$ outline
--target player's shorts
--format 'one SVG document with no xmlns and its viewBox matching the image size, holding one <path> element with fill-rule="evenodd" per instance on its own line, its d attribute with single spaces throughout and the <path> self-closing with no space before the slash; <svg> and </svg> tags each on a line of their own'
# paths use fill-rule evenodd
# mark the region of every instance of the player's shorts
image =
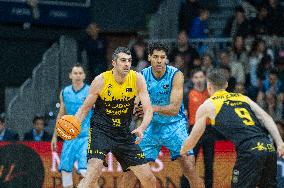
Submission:
<svg viewBox="0 0 284 188">
<path fill-rule="evenodd" d="M 151 123 L 148 127 L 144 133 L 144 136 L 142 140 L 139 144 L 146 157 L 148 161 L 154 161 L 156 160 L 158 156 L 162 146 L 164 146 L 169 149 L 171 160 L 174 160 L 180 157 L 180 150 L 183 143 L 188 136 L 188 132 L 187 127 L 188 126 L 187 121 L 184 119 L 176 123 L 172 124 L 163 125 L 159 124 L 155 124 Z M 193 150 L 189 150 L 191 151 L 188 151 L 188 155 L 194 155 Z"/>
<path fill-rule="evenodd" d="M 131 134 L 130 132 L 124 136 L 118 134 L 114 135 L 107 134 L 103 131 L 97 128 L 91 128 L 90 131 L 88 153 L 88 159 L 95 158 L 102 159 L 100 160 L 105 160 L 106 157 L 110 150 L 122 167 L 123 171 L 128 171 L 128 167 L 140 165 L 147 163 L 147 161 L 139 145 L 135 144 L 135 140 L 136 136 Z"/>
<path fill-rule="evenodd" d="M 250 188 L 254 187 L 265 188 L 276 188 L 277 186 L 276 175 L 277 177 L 277 155 L 275 149 L 270 141 L 266 141 L 253 139 L 250 144 L 253 146 L 245 149 L 237 149 L 237 158 L 236 163 L 233 169 L 231 185 L 232 188 Z"/>
<path fill-rule="evenodd" d="M 87 169 L 87 155 L 88 141 L 88 137 L 78 137 L 72 140 L 64 141 L 63 147 L 61 155 L 61 159 L 59 167 L 60 172 L 61 171 L 72 172 L 73 170 L 74 164 L 76 160 L 78 163 L 78 172 L 79 174 L 79 170 L 86 169 Z"/>
</svg>

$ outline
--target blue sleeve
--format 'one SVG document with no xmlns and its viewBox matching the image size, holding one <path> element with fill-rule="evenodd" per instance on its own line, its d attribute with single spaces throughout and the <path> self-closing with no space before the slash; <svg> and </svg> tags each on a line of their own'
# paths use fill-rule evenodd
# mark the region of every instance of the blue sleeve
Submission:
<svg viewBox="0 0 284 188">
<path fill-rule="evenodd" d="M 190 38 L 201 38 L 202 36 L 202 30 L 201 32 L 202 26 L 201 21 L 197 18 L 196 17 L 193 21 L 190 33 Z"/>
</svg>

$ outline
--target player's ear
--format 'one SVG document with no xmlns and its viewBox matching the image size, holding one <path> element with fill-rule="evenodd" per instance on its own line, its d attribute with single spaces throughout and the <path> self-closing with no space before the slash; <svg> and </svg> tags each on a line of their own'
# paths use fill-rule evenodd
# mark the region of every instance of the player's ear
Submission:
<svg viewBox="0 0 284 188">
<path fill-rule="evenodd" d="M 113 67 L 115 67 L 116 63 L 115 59 L 114 61 L 113 59 L 112 62 Z"/>
<path fill-rule="evenodd" d="M 69 79 L 72 80 L 71 71 L 69 74 Z"/>
<path fill-rule="evenodd" d="M 148 61 L 151 62 L 151 55 L 149 53 L 148 57 Z"/>
</svg>

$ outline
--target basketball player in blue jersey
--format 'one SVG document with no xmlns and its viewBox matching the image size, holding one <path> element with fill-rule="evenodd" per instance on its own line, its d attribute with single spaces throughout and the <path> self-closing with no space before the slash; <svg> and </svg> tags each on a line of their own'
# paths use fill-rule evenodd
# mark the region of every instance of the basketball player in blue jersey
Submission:
<svg viewBox="0 0 284 188">
<path fill-rule="evenodd" d="M 145 130 L 144 137 L 139 145 L 144 153 L 148 161 L 155 161 L 159 154 L 161 147 L 164 146 L 168 148 L 171 156 L 171 160 L 177 160 L 180 164 L 183 174 L 186 176 L 190 183 L 191 187 L 195 188 L 200 187 L 205 187 L 201 179 L 197 174 L 195 168 L 195 158 L 192 150 L 188 150 L 186 156 L 180 156 L 180 150 L 184 141 L 188 136 L 187 132 L 188 122 L 185 114 L 183 102 L 183 91 L 184 77 L 182 72 L 175 68 L 166 64 L 168 49 L 167 45 L 163 43 L 158 42 L 156 43 L 150 43 L 148 49 L 149 56 L 148 56 L 151 66 L 142 70 L 142 74 L 146 81 L 147 87 L 150 97 L 154 114 L 151 122 L 147 129 Z M 126 185 L 133 176 L 130 171 L 128 174 L 125 174 L 122 181 Z"/>
<path fill-rule="evenodd" d="M 273 144 L 269 138 L 267 132 L 268 131 L 274 140 L 276 145 L 279 156 L 284 157 L 284 144 L 276 125 L 271 117 L 253 101 L 244 95 L 237 93 L 230 93 L 225 90 L 227 88 L 228 84 L 225 71 L 221 69 L 213 69 L 207 76 L 207 87 L 210 97 L 198 109 L 196 113 L 196 120 L 190 135 L 186 140 L 180 152 L 181 155 L 185 155 L 189 149 L 193 149 L 205 130 L 206 124 L 206 120 L 210 119 L 212 124 L 212 128 L 219 132 L 234 143 L 236 148 L 237 156 L 236 162 L 233 171 L 231 186 L 233 188 L 276 188 L 277 184 L 276 180 L 277 168 L 277 154 Z"/>
<path fill-rule="evenodd" d="M 91 183 L 97 181 L 102 172 L 103 167 L 103 163 L 108 153 L 111 151 L 125 172 L 131 170 L 139 179 L 143 187 L 148 188 L 152 188 L 156 187 L 156 179 L 152 172 L 140 147 L 137 145 L 143 137 L 143 132 L 148 126 L 153 116 L 153 112 L 145 81 L 142 75 L 134 71 L 130 70 L 132 59 L 131 54 L 129 49 L 122 47 L 118 47 L 114 52 L 112 58 L 113 69 L 109 71 L 104 72 L 95 78 L 91 85 L 89 93 L 84 103 L 79 109 L 75 116 L 81 123 L 84 120 L 89 110 L 95 105 L 91 121 L 89 137 L 88 154 L 88 165 L 86 175 L 79 184 L 77 188 L 88 188 L 92 186 Z M 130 125 L 133 113 L 134 103 L 136 96 L 140 98 L 145 115 L 140 126 L 131 132 Z M 138 137 L 136 141 L 135 133 Z"/>
<path fill-rule="evenodd" d="M 78 163 L 78 173 L 85 177 L 87 166 L 87 157 L 88 139 L 88 135 L 90 124 L 91 111 L 89 111 L 87 116 L 81 126 L 81 132 L 74 140 L 64 141 L 59 168 L 62 174 L 62 183 L 64 188 L 73 188 L 72 173 L 75 161 L 79 162 Z M 72 71 L 68 74 L 73 84 L 66 87 L 61 91 L 60 98 L 60 107 L 57 119 L 58 120 L 64 115 L 74 115 L 83 103 L 87 96 L 89 91 L 89 85 L 84 83 L 85 77 L 85 73 L 83 67 L 79 64 L 74 65 L 71 70 Z M 57 135 L 55 129 L 53 136 L 51 147 L 52 151 L 56 150 L 57 142 Z"/>
</svg>

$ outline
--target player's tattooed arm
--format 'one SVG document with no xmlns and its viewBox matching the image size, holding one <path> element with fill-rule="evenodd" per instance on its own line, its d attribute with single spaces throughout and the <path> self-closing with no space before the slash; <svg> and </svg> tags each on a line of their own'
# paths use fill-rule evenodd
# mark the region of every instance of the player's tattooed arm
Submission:
<svg viewBox="0 0 284 188">
<path fill-rule="evenodd" d="M 92 108 L 96 101 L 102 89 L 104 84 L 104 80 L 102 74 L 98 76 L 93 80 L 93 81 L 90 87 L 88 95 L 83 104 L 78 110 L 75 116 L 81 122 L 83 121 L 91 108 Z"/>
<path fill-rule="evenodd" d="M 184 78 L 183 73 L 179 71 L 175 74 L 172 85 L 172 89 L 170 99 L 170 104 L 165 106 L 153 106 L 153 111 L 165 115 L 174 116 L 178 114 L 180 107 L 182 103 L 183 97 L 183 92 Z"/>
</svg>

